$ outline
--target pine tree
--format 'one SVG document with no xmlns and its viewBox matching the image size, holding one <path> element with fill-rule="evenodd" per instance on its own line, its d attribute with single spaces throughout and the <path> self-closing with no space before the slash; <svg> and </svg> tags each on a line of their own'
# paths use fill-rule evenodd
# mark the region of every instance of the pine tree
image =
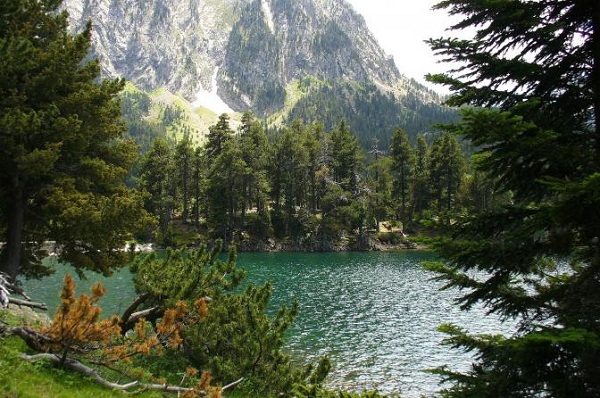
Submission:
<svg viewBox="0 0 600 398">
<path fill-rule="evenodd" d="M 429 157 L 429 169 L 428 173 L 430 180 L 430 188 L 434 198 L 437 200 L 437 211 L 449 213 L 450 211 L 455 210 L 455 206 L 466 168 L 466 161 L 459 142 L 453 134 L 446 132 L 434 140 L 430 148 Z"/>
<path fill-rule="evenodd" d="M 415 151 L 415 162 L 412 188 L 411 211 L 411 219 L 419 220 L 424 210 L 426 210 L 429 206 L 430 192 L 428 183 L 429 179 L 428 170 L 429 156 L 429 150 L 424 135 L 418 135 Z"/>
<path fill-rule="evenodd" d="M 221 152 L 226 142 L 232 139 L 233 131 L 232 131 L 229 123 L 230 117 L 225 113 L 221 115 L 220 114 L 218 122 L 214 125 L 209 127 L 209 131 L 205 148 L 206 156 L 210 159 L 215 159 Z"/>
<path fill-rule="evenodd" d="M 164 256 L 151 255 L 137 260 L 133 267 L 136 287 L 146 300 L 145 305 L 150 304 L 164 310 L 179 302 L 185 302 L 187 308 L 199 311 L 204 315 L 195 319 L 184 319 L 185 325 L 182 336 L 186 349 L 184 353 L 192 363 L 204 369 L 210 370 L 216 380 L 224 383 L 244 377 L 253 390 L 249 397 L 290 392 L 292 383 L 302 381 L 302 372 L 293 365 L 291 356 L 283 351 L 284 337 L 298 312 L 298 305 L 295 301 L 289 308 L 282 306 L 275 312 L 267 310 L 274 290 L 270 282 L 260 286 L 249 285 L 243 290 L 239 289 L 246 273 L 236 265 L 236 254 L 234 250 L 230 250 L 228 259 L 221 258 L 221 246 L 218 242 L 210 251 L 206 247 L 192 251 L 169 250 Z"/>
<path fill-rule="evenodd" d="M 248 173 L 244 181 L 244 205 L 242 209 L 244 219 L 246 209 L 256 208 L 258 213 L 265 213 L 267 208 L 268 192 L 268 185 L 266 171 L 268 140 L 267 136 L 262 126 L 254 117 L 251 113 L 247 112 L 242 116 L 242 125 L 240 129 L 239 142 L 243 159 L 248 167 Z"/>
<path fill-rule="evenodd" d="M 175 206 L 176 192 L 176 173 L 174 161 L 174 152 L 165 139 L 159 138 L 153 142 L 148 152 L 144 155 L 140 172 L 140 188 L 147 193 L 145 200 L 145 207 L 147 211 L 158 219 L 159 232 L 160 232 L 158 239 L 161 243 L 168 243 L 168 233 L 169 225 L 172 219 Z"/>
<path fill-rule="evenodd" d="M 0 271 L 7 273 L 13 280 L 20 274 L 31 276 L 46 272 L 39 261 L 45 254 L 39 250 L 44 240 L 55 240 L 61 257 L 76 266 L 108 272 L 126 260 L 121 250 L 131 231 L 140 228 L 145 217 L 141 209 L 141 198 L 125 186 L 124 179 L 136 155 L 134 144 L 123 139 L 124 129 L 118 95 L 124 84 L 121 80 L 100 80 L 100 67 L 97 60 L 90 60 L 91 23 L 78 35 L 69 34 L 67 12 L 60 12 L 61 0 L 14 0 L 0 3 L 0 129 L 0 229 L 3 235 L 2 257 Z"/>
<path fill-rule="evenodd" d="M 495 179 L 497 191 L 510 195 L 509 203 L 457 221 L 452 236 L 438 247 L 448 263 L 432 266 L 448 284 L 465 290 L 459 301 L 464 310 L 482 302 L 491 313 L 517 320 L 519 330 L 512 336 L 472 336 L 457 327 L 446 325 L 442 329 L 450 334 L 448 343 L 475 352 L 475 362 L 469 372 L 458 373 L 445 369 L 438 371 L 454 384 L 441 395 L 448 397 L 600 397 L 600 250 L 598 244 L 600 233 L 600 125 L 600 2 L 588 0 L 543 1 L 507 0 L 489 2 L 448 0 L 435 7 L 464 16 L 454 29 L 475 28 L 473 40 L 439 39 L 429 41 L 433 49 L 460 65 L 445 75 L 430 76 L 432 80 L 448 85 L 454 93 L 450 101 L 454 105 L 474 105 L 482 108 L 465 107 L 462 120 L 454 129 L 474 144 L 480 158 L 477 167 Z"/>
<path fill-rule="evenodd" d="M 395 192 L 395 197 L 400 199 L 399 213 L 400 219 L 404 227 L 408 224 L 410 191 L 414 159 L 414 154 L 407 134 L 402 128 L 397 128 L 394 132 L 391 147 L 391 156 L 393 160 L 392 169 L 396 177 Z"/>
<path fill-rule="evenodd" d="M 177 183 L 180 189 L 179 195 L 181 198 L 181 204 L 182 212 L 181 214 L 182 222 L 187 223 L 189 218 L 190 204 L 190 198 L 192 194 L 192 186 L 193 160 L 194 152 L 189 134 L 185 134 L 183 138 L 178 143 L 175 150 L 175 165 L 177 177 Z"/>
<path fill-rule="evenodd" d="M 345 122 L 341 121 L 339 125 L 331 133 L 330 155 L 332 164 L 331 165 L 334 180 L 342 185 L 344 189 L 349 190 L 352 194 L 356 194 L 358 190 L 358 181 L 362 166 L 363 154 L 357 139 L 353 136 Z"/>
<path fill-rule="evenodd" d="M 234 237 L 233 233 L 238 221 L 238 215 L 245 205 L 244 184 L 249 174 L 249 169 L 243 158 L 240 146 L 232 139 L 225 141 L 218 155 L 212 160 L 207 174 L 205 192 L 205 198 L 207 209 L 207 219 L 208 225 L 215 237 L 223 239 L 226 243 L 230 243 Z"/>
</svg>

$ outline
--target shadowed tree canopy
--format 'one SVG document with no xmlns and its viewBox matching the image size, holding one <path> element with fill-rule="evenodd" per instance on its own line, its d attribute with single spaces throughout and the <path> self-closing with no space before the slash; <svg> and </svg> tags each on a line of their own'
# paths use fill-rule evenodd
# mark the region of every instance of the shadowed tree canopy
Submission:
<svg viewBox="0 0 600 398">
<path fill-rule="evenodd" d="M 19 275 L 38 276 L 49 271 L 40 264 L 42 242 L 49 240 L 55 241 L 61 257 L 78 267 L 109 273 L 112 267 L 122 264 L 124 253 L 119 250 L 135 228 L 144 220 L 140 198 L 122 183 L 138 151 L 132 143 L 123 139 L 124 126 L 117 96 L 123 87 L 122 80 L 101 80 L 98 61 L 89 59 L 91 23 L 81 33 L 73 35 L 68 32 L 67 13 L 58 11 L 62 1 L 42 0 L 13 0 L 0 3 L 0 139 L 0 230 L 3 242 L 0 269 L 14 279 Z"/>
<path fill-rule="evenodd" d="M 433 50 L 459 66 L 445 74 L 430 76 L 430 80 L 447 85 L 454 93 L 449 102 L 453 105 L 472 105 L 463 112 L 462 121 L 453 127 L 477 147 L 478 170 L 495 178 L 496 191 L 510 195 L 510 203 L 456 221 L 451 229 L 451 238 L 441 243 L 438 250 L 449 262 L 432 266 L 449 285 L 465 290 L 459 302 L 464 309 L 481 302 L 493 313 L 518 320 L 519 330 L 514 336 L 471 336 L 461 329 L 446 324 L 442 329 L 450 335 L 448 343 L 475 352 L 475 361 L 470 371 L 462 374 L 440 369 L 441 374 L 454 384 L 441 394 L 446 397 L 600 397 L 600 273 L 600 129 L 597 122 L 600 111 L 600 3 L 596 0 L 503 0 L 497 1 L 447 0 L 435 6 L 463 18 L 453 29 L 476 29 L 474 37 L 468 40 L 449 38 L 429 40 Z"/>
</svg>

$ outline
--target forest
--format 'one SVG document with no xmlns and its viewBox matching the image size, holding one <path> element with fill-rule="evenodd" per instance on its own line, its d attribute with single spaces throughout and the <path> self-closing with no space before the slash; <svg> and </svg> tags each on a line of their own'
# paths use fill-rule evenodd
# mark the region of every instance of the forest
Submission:
<svg viewBox="0 0 600 398">
<path fill-rule="evenodd" d="M 397 128 L 394 132 L 390 148 L 379 148 L 375 139 L 369 151 L 364 150 L 343 120 L 331 131 L 326 131 L 321 123 L 305 124 L 298 120 L 291 125 L 275 130 L 266 129 L 251 113 L 246 113 L 234 131 L 227 114 L 221 115 L 217 124 L 211 126 L 205 144 L 195 147 L 185 133 L 180 140 L 155 139 L 139 162 L 139 175 L 134 178 L 138 187 L 145 195 L 144 206 L 158 221 L 157 229 L 148 238 L 163 247 L 193 245 L 195 240 L 220 239 L 227 245 L 233 243 L 241 250 L 294 250 L 298 251 L 371 250 L 382 244 L 411 244 L 405 238 L 407 234 L 424 230 L 421 219 L 449 222 L 452 213 L 476 212 L 492 206 L 493 189 L 481 174 L 473 171 L 463 145 L 455 135 L 444 133 L 418 136 L 413 146 L 405 130 Z"/>
<path fill-rule="evenodd" d="M 123 79 L 102 79 L 100 61 L 91 57 L 92 23 L 79 33 L 71 33 L 59 0 L 18 0 L 0 3 L 0 216 L 1 247 L 0 268 L 0 392 L 6 396 L 43 395 L 37 388 L 59 379 L 58 395 L 70 396 L 69 385 L 99 385 L 89 396 L 128 390 L 145 396 L 268 397 L 381 397 L 377 392 L 330 391 L 323 385 L 332 364 L 327 356 L 302 364 L 284 349 L 286 334 L 300 309 L 298 301 L 267 311 L 274 290 L 270 282 L 241 289 L 245 274 L 236 264 L 236 250 L 375 250 L 386 244 L 412 245 L 408 237 L 427 235 L 440 260 L 423 264 L 448 289 L 457 289 L 456 305 L 465 311 L 481 304 L 490 313 L 517 323 L 513 335 L 474 334 L 451 323 L 440 325 L 447 345 L 474 354 L 470 368 L 460 371 L 444 366 L 430 370 L 445 381 L 436 395 L 445 398 L 480 397 L 600 397 L 600 221 L 600 2 L 589 0 L 540 1 L 506 0 L 492 2 L 445 0 L 434 7 L 462 17 L 452 30 L 476 29 L 472 39 L 441 38 L 428 40 L 433 53 L 459 65 L 427 79 L 451 89 L 448 105 L 460 108 L 460 120 L 437 128 L 437 134 L 410 136 L 401 128 L 393 130 L 389 146 L 374 140 L 365 149 L 343 119 L 328 127 L 321 121 L 294 121 L 278 129 L 267 128 L 248 111 L 236 127 L 226 114 L 219 116 L 202 145 L 193 145 L 187 130 L 172 139 L 155 130 L 138 145 L 133 138 L 143 136 L 144 121 L 126 127 L 131 114 L 123 116 Z M 54 271 L 44 259 L 51 251 L 81 275 L 85 270 L 105 274 L 129 266 L 138 296 L 120 315 L 101 317 L 100 299 L 107 293 L 103 285 L 94 283 L 89 294 L 77 295 L 74 277 L 65 276 L 60 305 L 51 319 L 35 322 L 7 310 L 17 306 L 39 307 L 20 286 L 22 278 L 40 278 Z M 166 250 L 136 256 L 132 243 L 151 241 Z M 164 108 L 162 118 L 168 122 L 182 117 L 177 108 Z"/>
</svg>

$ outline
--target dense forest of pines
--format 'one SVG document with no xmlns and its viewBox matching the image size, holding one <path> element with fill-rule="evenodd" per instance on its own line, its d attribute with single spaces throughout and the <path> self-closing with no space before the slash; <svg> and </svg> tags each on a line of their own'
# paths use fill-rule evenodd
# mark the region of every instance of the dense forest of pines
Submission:
<svg viewBox="0 0 600 398">
<path fill-rule="evenodd" d="M 145 194 L 145 209 L 158 220 L 155 239 L 162 245 L 190 244 L 194 234 L 181 234 L 182 227 L 195 233 L 196 239 L 217 238 L 246 250 L 285 249 L 306 250 L 373 249 L 377 243 L 398 243 L 402 235 L 422 228 L 421 219 L 448 222 L 460 213 L 485 210 L 492 204 L 492 188 L 485 178 L 472 170 L 468 157 L 457 137 L 449 133 L 418 136 L 413 144 L 403 129 L 395 129 L 390 148 L 380 148 L 376 139 L 368 151 L 363 149 L 343 120 L 332 131 L 326 131 L 321 123 L 305 124 L 298 120 L 280 130 L 268 130 L 250 113 L 245 113 L 239 128 L 231 127 L 228 115 L 221 115 L 218 123 L 211 126 L 205 145 L 194 147 L 186 134 L 178 141 L 161 138 L 154 140 L 140 162 L 137 184 Z"/>
</svg>

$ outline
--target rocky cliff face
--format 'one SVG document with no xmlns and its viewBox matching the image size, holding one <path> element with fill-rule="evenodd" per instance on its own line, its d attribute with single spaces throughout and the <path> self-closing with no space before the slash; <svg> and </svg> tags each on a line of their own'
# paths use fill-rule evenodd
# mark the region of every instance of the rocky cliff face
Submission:
<svg viewBox="0 0 600 398">
<path fill-rule="evenodd" d="M 403 79 L 391 59 L 387 58 L 366 26 L 364 19 L 342 0 L 257 0 L 246 4 L 240 17 L 231 30 L 219 76 L 223 95 L 236 109 L 253 108 L 261 114 L 268 114 L 281 107 L 285 98 L 286 88 L 293 80 L 299 80 L 308 75 L 320 80 L 365 82 L 371 80 L 387 90 L 397 89 L 402 85 Z"/>
<path fill-rule="evenodd" d="M 211 1 L 185 0 L 80 0 L 66 0 L 64 4 L 70 14 L 73 26 L 77 29 L 91 19 L 93 23 L 94 33 L 93 43 L 96 55 L 100 57 L 104 74 L 108 77 L 124 77 L 143 89 L 148 90 L 164 87 L 189 99 L 201 89 L 209 89 L 214 70 L 222 64 L 229 35 L 232 27 L 240 14 L 240 8 L 244 2 L 240 0 L 215 0 Z"/>
<path fill-rule="evenodd" d="M 400 87 L 405 82 L 393 63 L 383 52 L 366 26 L 364 19 L 344 0 L 169 0 L 66 0 L 64 4 L 70 14 L 73 26 L 80 27 L 89 19 L 93 20 L 95 53 L 101 58 L 104 72 L 109 77 L 123 76 L 144 89 L 165 87 L 190 99 L 201 89 L 211 91 L 213 73 L 218 67 L 217 83 L 236 110 L 252 107 L 257 99 L 253 91 L 246 86 L 285 86 L 292 80 L 312 75 L 325 79 L 338 79 L 363 81 L 371 79 L 387 89 Z"/>
<path fill-rule="evenodd" d="M 303 109 L 314 108 L 315 102 L 332 90 L 336 90 L 337 101 L 347 102 L 334 105 L 342 118 L 356 111 L 357 106 L 364 108 L 366 114 L 372 114 L 375 105 L 356 104 L 354 88 L 367 88 L 370 97 L 384 95 L 386 103 L 396 108 L 387 113 L 407 114 L 407 105 L 401 103 L 409 96 L 418 106 L 409 112 L 415 113 L 420 104 L 436 102 L 436 95 L 402 76 L 391 59 L 384 53 L 360 16 L 343 0 L 65 0 L 64 5 L 71 15 L 72 25 L 76 30 L 91 19 L 94 27 L 94 51 L 101 61 L 104 74 L 108 77 L 124 77 L 145 91 L 164 88 L 193 102 L 199 94 L 198 104 L 208 97 L 213 105 L 222 100 L 215 112 L 252 110 L 263 118 L 285 109 L 296 117 L 304 117 Z M 300 109 L 296 104 L 301 98 L 303 102 Z M 300 93 L 296 90 L 299 84 L 304 88 Z"/>
</svg>

